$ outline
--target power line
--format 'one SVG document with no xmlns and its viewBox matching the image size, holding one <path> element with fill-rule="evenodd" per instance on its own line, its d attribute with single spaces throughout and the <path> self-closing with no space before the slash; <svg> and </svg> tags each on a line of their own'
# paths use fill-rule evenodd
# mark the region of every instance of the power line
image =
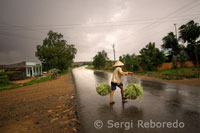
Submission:
<svg viewBox="0 0 200 133">
<path fill-rule="evenodd" d="M 39 31 L 36 29 L 31 29 L 31 30 L 25 27 L 21 26 L 8 23 L 4 22 L 3 23 L 10 27 L 14 27 L 24 30 L 28 30 L 32 32 L 42 33 L 43 35 L 44 32 Z M 0 29 L 0 30 L 4 30 L 5 29 Z M 46 35 L 46 32 L 45 33 Z"/>
<path fill-rule="evenodd" d="M 63 29 L 80 28 L 85 28 L 102 27 L 119 26 L 128 25 L 145 24 L 151 23 L 151 21 L 154 21 L 159 20 L 163 22 L 168 21 L 175 19 L 181 18 L 186 19 L 189 17 L 195 16 L 199 16 L 200 14 L 193 14 L 189 15 L 180 16 L 172 17 L 168 17 L 168 19 L 156 18 L 152 19 L 134 20 L 126 20 L 122 21 L 108 22 L 97 23 L 83 24 L 75 24 L 59 25 L 46 25 L 36 26 L 38 25 L 32 26 L 34 25 L 30 26 L 13 25 L 9 24 L 10 25 L 0 25 L 0 27 L 4 28 L 7 27 L 11 29 L 0 29 L 3 30 L 13 30 L 10 28 L 15 28 L 15 30 L 21 30 L 19 29 L 28 30 L 46 30 L 45 28 L 61 29 L 65 28 Z M 129 23 L 113 25 L 114 24 L 116 23 L 120 23 L 121 22 L 135 22 L 133 23 Z M 105 23 L 111 23 L 112 25 L 101 25 L 103 24 L 107 24 Z M 98 25 L 93 25 L 96 24 Z M 75 25 L 77 26 L 74 26 Z M 39 27 L 41 28 L 38 28 Z"/>
<path fill-rule="evenodd" d="M 170 13 L 164 17 L 163 17 L 157 21 L 154 22 L 150 24 L 135 32 L 136 33 L 130 33 L 132 34 L 128 35 L 128 37 L 127 36 L 119 40 L 118 41 L 119 44 L 119 41 L 123 40 L 127 38 L 130 36 L 131 35 L 137 33 L 136 32 L 140 32 L 144 30 L 150 27 L 150 28 L 153 28 L 149 26 L 151 26 L 155 24 L 160 22 L 160 20 L 162 20 L 169 17 L 169 16 L 173 15 L 178 12 L 180 12 L 180 11 L 185 9 L 185 7 L 189 7 L 187 6 L 191 4 L 192 5 L 196 3 L 197 2 L 199 2 L 194 0 L 190 2 L 181 7 Z M 195 6 L 197 6 L 196 4 Z"/>
<path fill-rule="evenodd" d="M 183 11 L 191 9 L 192 8 L 198 6 L 199 4 L 192 3 L 193 1 L 190 2 L 188 5 L 187 4 L 183 7 L 180 10 L 178 9 L 178 10 L 177 9 L 175 13 L 179 12 L 179 13 L 183 13 Z M 157 22 L 157 25 L 154 25 L 154 26 L 157 26 L 161 24 L 162 20 Z M 189 9 L 187 9 L 189 6 L 188 6 L 189 4 L 192 3 L 190 6 L 191 6 Z M 151 26 L 148 30 L 152 28 Z M 171 13 L 173 16 L 174 14 Z M 199 1 L 196 1 L 196 2 L 199 2 Z M 193 4 L 195 4 L 194 6 Z M 177 17 L 176 15 L 175 17 Z M 168 17 L 166 17 L 167 19 Z M 180 12 L 180 11 L 182 11 Z M 195 0 L 194 0 L 195 1 Z M 185 7 L 186 7 L 186 8 Z M 169 16 L 169 15 L 168 15 Z M 164 22 L 165 23 L 165 22 Z"/>
<path fill-rule="evenodd" d="M 2 36 L 7 36 L 8 37 L 12 36 L 13 37 L 26 39 L 31 40 L 44 41 L 42 39 L 38 38 L 34 38 L 27 36 L 26 36 L 19 34 L 13 34 L 5 32 L 0 32 L 1 37 Z"/>
<path fill-rule="evenodd" d="M 101 28 L 110 28 L 108 29 L 115 28 L 121 26 L 125 27 L 128 26 L 129 26 L 130 29 L 130 26 L 133 26 L 141 24 L 150 24 L 153 22 L 144 22 L 142 23 L 135 23 L 123 24 L 113 25 L 115 24 L 109 25 L 96 26 L 80 27 L 63 27 L 52 28 L 50 29 L 55 29 L 59 30 L 57 29 L 65 30 L 63 29 L 76 30 L 105 30 Z M 189 18 L 181 18 L 181 19 L 165 20 L 161 20 L 160 23 L 163 22 L 161 23 L 170 22 L 177 21 L 188 20 Z M 27 30 L 31 31 L 33 30 L 33 32 L 37 32 L 42 33 L 36 30 L 46 30 L 48 29 L 26 29 L 28 28 L 24 29 Z M 25 30 L 20 28 L 17 28 L 19 29 L 7 28 L 5 29 L 0 29 L 1 30 Z M 194 19 L 195 18 L 194 17 L 193 17 L 189 19 Z M 196 18 L 199 18 L 199 16 L 197 16 Z M 47 32 L 42 32 L 45 33 Z M 83 28 L 85 29 L 82 29 Z"/>
<path fill-rule="evenodd" d="M 188 8 L 184 8 L 186 6 L 186 4 L 184 7 L 180 7 L 183 8 L 185 9 L 181 10 L 183 11 L 184 10 L 188 10 L 192 8 L 199 5 L 196 4 L 194 2 L 192 5 L 195 4 L 194 6 L 193 6 L 188 9 Z M 160 22 L 156 22 L 156 23 L 165 22 L 169 22 L 167 21 L 158 21 Z M 178 10 L 177 8 L 176 12 L 180 12 L 180 9 L 179 11 L 180 8 Z M 140 32 L 144 30 L 145 29 L 141 30 L 141 29 L 138 31 L 136 32 Z M 151 26 L 149 29 L 152 28 Z M 188 5 L 187 3 L 187 7 Z M 164 16 L 163 19 L 164 20 Z M 170 18 L 172 18 L 171 16 Z M 190 3 L 191 3 L 191 2 L 190 1 Z M 183 12 L 181 12 L 181 13 L 182 13 Z M 171 12 L 171 14 L 172 14 L 172 13 Z M 173 15 L 174 15 L 174 14 L 173 13 Z M 168 16 L 169 16 L 169 15 L 168 14 Z M 168 18 L 168 17 L 167 16 L 167 18 Z M 174 18 L 174 17 L 173 16 L 173 18 Z M 190 5 L 190 6 L 191 6 L 191 5 Z"/>
<path fill-rule="evenodd" d="M 3 23 L 7 25 L 7 27 L 12 27 L 23 30 L 27 30 L 41 33 L 43 33 L 37 30 L 46 30 L 44 28 L 48 28 L 48 26 L 69 26 L 67 27 L 52 27 L 50 28 L 57 29 L 65 29 L 82 28 L 90 28 L 105 27 L 109 27 L 109 28 L 117 26 L 129 26 L 139 24 L 150 24 L 135 32 L 142 32 L 142 31 L 147 29 L 148 28 L 153 28 L 149 26 L 151 26 L 157 23 L 166 22 L 171 21 L 169 18 L 173 19 L 180 18 L 188 17 L 187 15 L 183 16 L 176 17 L 170 17 L 170 16 L 175 14 L 173 13 L 179 12 L 183 10 L 188 10 L 188 5 L 193 4 L 191 5 L 195 4 L 197 1 L 194 3 L 192 3 L 194 1 L 191 1 L 186 5 L 178 9 L 164 17 L 156 19 L 143 20 L 128 20 L 112 22 L 95 23 L 87 24 L 85 25 L 89 25 L 91 26 L 79 27 L 68 27 L 71 26 L 75 26 L 73 25 L 80 26 L 84 26 L 83 24 L 79 24 L 57 25 L 44 25 L 43 24 L 43 29 L 39 29 L 29 28 L 32 27 L 39 27 L 37 26 L 22 26 L 10 24 Z M 122 24 L 114 25 L 115 23 L 119 23 L 122 22 L 134 22 L 136 23 Z M 98 26 L 100 24 L 107 24 L 105 23 L 110 23 L 113 25 L 102 25 Z M 189 8 L 190 9 L 194 7 L 199 5 L 197 5 L 197 4 L 195 5 Z M 151 21 L 151 20 L 154 22 L 152 23 L 147 21 Z M 91 24 L 98 24 L 97 26 Z M 1 26 L 0 27 L 5 27 L 5 25 Z M 198 14 L 193 14 L 196 15 L 200 15 Z M 167 18 L 169 19 L 167 21 L 166 18 Z M 7 30 L 5 29 L 0 29 L 3 30 Z M 15 34 L 16 36 L 18 35 L 16 34 Z M 186 7 L 187 5 L 187 8 L 184 7 Z M 40 27 L 42 27 L 41 25 Z M 12 30 L 11 28 L 10 30 Z M 20 34 L 19 36 L 21 36 Z M 45 33 L 46 35 L 46 32 Z M 121 42 L 121 39 L 120 40 Z"/>
<path fill-rule="evenodd" d="M 28 39 L 33 40 L 43 41 L 43 39 L 39 38 L 41 39 L 36 38 L 28 37 L 30 36 L 25 36 L 21 34 L 16 34 L 5 32 L 2 33 L 1 31 L 0 35 L 4 36 L 8 36 L 7 37 L 11 35 L 12 36 L 20 38 Z M 11 24 L 7 23 L 4 22 L 4 24 L 11 26 L 13 26 L 21 28 L 23 30 L 28 30 L 34 32 L 36 32 L 39 33 L 37 32 L 42 33 L 36 30 L 38 29 L 35 29 L 31 30 L 25 27 Z M 71 37 L 65 36 L 66 37 L 70 38 Z M 44 33 L 46 34 L 46 32 L 41 32 Z"/>
</svg>

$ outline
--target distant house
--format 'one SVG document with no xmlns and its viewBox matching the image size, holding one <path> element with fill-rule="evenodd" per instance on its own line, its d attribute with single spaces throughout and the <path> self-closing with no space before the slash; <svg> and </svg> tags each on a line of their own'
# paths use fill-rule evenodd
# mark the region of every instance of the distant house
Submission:
<svg viewBox="0 0 200 133">
<path fill-rule="evenodd" d="M 4 65 L 0 65 L 0 71 L 4 72 L 9 71 L 21 71 L 23 74 L 23 79 L 25 78 L 32 77 L 41 76 L 42 74 L 42 65 L 40 64 L 35 63 L 37 62 L 33 62 L 23 61 L 25 62 L 15 63 L 17 64 Z"/>
</svg>

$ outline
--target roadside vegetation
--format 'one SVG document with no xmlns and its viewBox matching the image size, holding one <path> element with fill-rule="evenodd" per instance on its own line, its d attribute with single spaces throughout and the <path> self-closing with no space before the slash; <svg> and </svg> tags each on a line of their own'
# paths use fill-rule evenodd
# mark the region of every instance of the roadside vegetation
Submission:
<svg viewBox="0 0 200 133">
<path fill-rule="evenodd" d="M 35 77 L 33 80 L 23 83 L 24 84 L 20 83 L 14 83 L 9 81 L 7 75 L 6 77 L 5 75 L 3 80 L 1 77 L 0 75 L 0 91 L 5 90 L 18 88 L 24 86 L 33 85 L 31 84 L 36 84 L 44 82 L 51 80 L 52 80 L 52 74 L 50 70 L 47 75 L 42 77 Z M 78 66 L 75 66 L 71 67 L 67 70 L 60 71 L 60 72 L 56 74 L 56 77 L 64 75 L 71 71 L 74 67 L 76 67 Z"/>
<path fill-rule="evenodd" d="M 157 48 L 155 42 L 149 42 L 145 47 L 140 50 L 139 55 L 131 54 L 122 54 L 118 59 L 124 63 L 124 69 L 127 71 L 131 71 L 137 74 L 144 74 L 148 76 L 152 76 L 158 78 L 170 80 L 174 79 L 195 78 L 200 78 L 200 69 L 199 65 L 200 55 L 200 26 L 192 20 L 187 23 L 179 27 L 179 39 L 173 32 L 169 32 L 167 35 L 162 38 L 163 43 L 161 45 L 161 49 Z M 90 69 L 113 70 L 114 68 L 112 67 L 115 62 L 108 59 L 106 51 L 102 50 L 96 54 L 93 58 L 93 63 L 87 66 Z M 167 70 L 158 70 L 158 67 L 162 66 L 163 63 L 172 63 L 171 69 Z M 187 61 L 191 61 L 195 65 L 189 68 L 185 63 Z"/>
<path fill-rule="evenodd" d="M 158 78 L 169 80 L 178 80 L 186 78 L 200 78 L 200 77 L 197 72 L 198 72 L 197 69 L 199 68 L 193 67 L 188 68 L 184 67 L 186 68 L 169 69 L 169 70 L 153 71 L 134 71 L 135 74 L 141 74 L 141 75 L 145 74 L 145 75 L 153 77 Z M 177 73 L 178 70 L 178 75 Z"/>
<path fill-rule="evenodd" d="M 3 90 L 18 88 L 18 87 L 30 85 L 48 81 L 49 80 L 56 78 L 57 76 L 61 76 L 69 72 L 75 67 L 78 67 L 76 66 L 72 66 L 73 61 L 75 57 L 77 50 L 73 44 L 67 44 L 67 41 L 63 39 L 63 35 L 61 33 L 53 32 L 51 29 L 44 40 L 42 45 L 37 45 L 37 46 L 35 54 L 41 62 L 43 67 L 43 71 L 47 71 L 47 74 L 41 77 L 36 77 L 32 80 L 24 83 L 14 83 L 10 82 L 17 79 L 13 79 L 22 76 L 23 78 L 23 72 L 19 71 L 14 71 L 0 72 L 0 91 Z M 24 79 L 22 78 L 21 78 L 19 79 Z M 16 75 L 17 72 L 17 77 Z"/>
<path fill-rule="evenodd" d="M 6 84 L 1 84 L 0 87 L 0 91 L 5 90 L 17 88 L 21 87 L 23 85 L 16 83 L 8 83 Z"/>
<path fill-rule="evenodd" d="M 47 81 L 51 79 L 51 76 L 46 76 L 48 77 L 39 77 L 32 80 L 24 83 L 23 86 L 25 86 L 29 85 L 36 84 Z"/>
<path fill-rule="evenodd" d="M 61 70 L 61 71 L 66 70 L 71 66 L 72 66 L 73 60 L 77 51 L 77 50 L 73 44 L 67 44 L 67 41 L 63 39 L 63 35 L 60 33 L 54 32 L 51 30 L 50 30 L 47 37 L 44 40 L 42 45 L 37 45 L 35 55 L 41 62 L 44 70 L 49 70 L 55 68 Z"/>
<path fill-rule="evenodd" d="M 9 82 L 9 76 L 11 80 L 13 77 L 12 75 L 17 72 L 13 71 L 8 71 L 6 72 L 0 72 L 0 91 L 3 90 L 7 89 L 11 89 L 15 88 L 20 87 L 20 84 L 13 83 Z"/>
</svg>

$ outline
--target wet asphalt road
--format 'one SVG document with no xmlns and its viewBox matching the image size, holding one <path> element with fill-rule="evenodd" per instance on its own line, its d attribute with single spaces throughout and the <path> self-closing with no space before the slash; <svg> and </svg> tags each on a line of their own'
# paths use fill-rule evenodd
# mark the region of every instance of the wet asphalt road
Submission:
<svg viewBox="0 0 200 133">
<path fill-rule="evenodd" d="M 76 98 L 78 106 L 78 114 L 80 122 L 81 128 L 81 132 L 93 133 L 96 132 L 105 132 L 103 133 L 112 132 L 153 132 L 151 133 L 160 132 L 164 133 L 166 132 L 195 133 L 200 133 L 200 88 L 196 87 L 162 82 L 150 80 L 135 78 L 128 76 L 124 76 L 122 80 L 125 88 L 129 83 L 138 83 L 143 87 L 144 93 L 142 101 L 138 100 L 129 100 L 125 103 L 122 103 L 120 91 L 119 87 L 115 92 L 114 97 L 115 104 L 111 106 L 109 103 L 109 95 L 105 96 L 101 96 L 97 94 L 96 90 L 96 86 L 101 82 L 106 82 L 110 84 L 112 74 L 107 73 L 97 72 L 80 67 L 73 70 L 73 76 L 75 84 L 76 90 Z"/>
</svg>

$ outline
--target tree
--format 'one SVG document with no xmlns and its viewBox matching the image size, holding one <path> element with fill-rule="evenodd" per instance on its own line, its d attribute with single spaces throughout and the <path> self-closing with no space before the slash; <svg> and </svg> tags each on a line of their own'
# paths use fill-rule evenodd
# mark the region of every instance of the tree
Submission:
<svg viewBox="0 0 200 133">
<path fill-rule="evenodd" d="M 61 71 L 65 69 L 68 69 L 72 64 L 76 54 L 77 50 L 75 47 L 75 45 L 70 44 L 72 45 L 67 44 L 65 40 L 63 40 L 63 36 L 61 33 L 53 32 L 51 29 L 43 41 L 43 44 L 41 45 L 37 45 L 35 54 L 41 62 L 43 66 L 44 69 L 47 70 L 54 68 L 60 69 Z"/>
<path fill-rule="evenodd" d="M 94 66 L 94 68 L 100 68 L 105 67 L 106 63 L 106 61 L 110 60 L 109 59 L 106 52 L 103 50 L 99 52 L 98 51 L 97 56 L 96 54 L 93 58 L 93 63 L 92 63 Z"/>
<path fill-rule="evenodd" d="M 197 65 L 199 65 L 198 61 L 200 56 L 200 42 L 196 40 L 200 37 L 200 26 L 192 20 L 190 21 L 186 24 L 182 25 L 179 29 L 180 36 L 179 39 L 183 41 L 185 43 L 187 43 L 187 50 L 186 50 L 188 54 L 189 55 L 191 60 Z"/>
<path fill-rule="evenodd" d="M 167 50 L 168 52 L 169 57 L 171 56 L 172 58 L 173 68 L 176 68 L 177 69 L 176 73 L 177 72 L 178 75 L 177 63 L 177 57 L 181 50 L 180 46 L 177 39 L 174 34 L 175 33 L 171 32 L 169 33 L 168 34 L 168 35 L 164 37 L 163 37 L 162 41 L 163 39 L 163 44 L 161 45 L 162 49 Z"/>
<path fill-rule="evenodd" d="M 168 33 L 168 35 L 164 37 L 163 37 L 162 41 L 163 39 L 163 44 L 161 45 L 162 49 L 166 50 L 168 53 L 168 55 L 175 56 L 177 56 L 180 52 L 181 49 L 178 43 L 178 41 L 173 32 L 169 32 L 171 33 Z"/>
<path fill-rule="evenodd" d="M 192 44 L 189 43 L 186 47 L 185 52 L 186 50 L 188 57 L 189 55 L 189 58 L 194 64 L 199 65 L 197 63 L 197 59 L 199 62 L 200 58 L 200 42 L 198 41 L 196 45 Z"/>
<path fill-rule="evenodd" d="M 187 55 L 186 55 L 185 51 L 181 51 L 177 58 L 177 60 L 181 63 L 181 67 L 184 67 L 185 63 L 188 59 Z"/>
<path fill-rule="evenodd" d="M 144 70 L 150 70 L 148 71 L 156 70 L 156 68 L 164 63 L 166 59 L 164 52 L 159 50 L 159 49 L 155 47 L 155 43 L 151 43 L 151 42 L 144 47 L 146 48 L 141 49 L 140 54 L 141 54 L 140 57 L 140 63 Z"/>
<path fill-rule="evenodd" d="M 126 70 L 129 71 L 133 71 L 138 70 L 139 60 L 138 62 L 138 58 L 135 54 L 129 55 L 131 54 L 125 54 L 127 55 L 123 55 L 119 57 L 119 60 L 123 62 Z"/>
</svg>

